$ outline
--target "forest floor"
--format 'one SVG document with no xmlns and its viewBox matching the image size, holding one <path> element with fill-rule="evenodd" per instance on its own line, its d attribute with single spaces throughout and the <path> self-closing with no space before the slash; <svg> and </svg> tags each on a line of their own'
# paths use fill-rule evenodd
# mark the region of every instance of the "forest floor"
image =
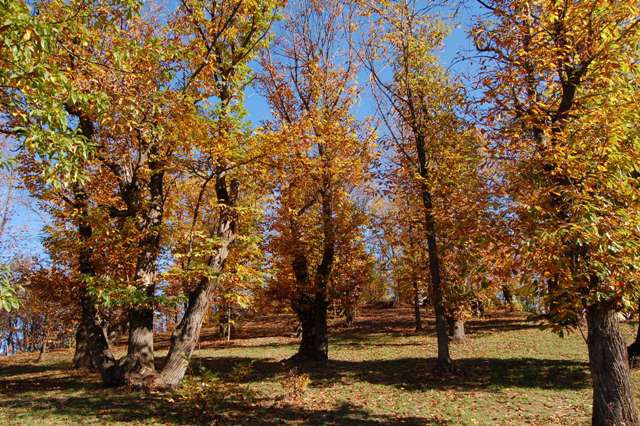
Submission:
<svg viewBox="0 0 640 426">
<path fill-rule="evenodd" d="M 124 389 L 103 389 L 97 375 L 70 369 L 71 351 L 56 351 L 46 354 L 43 362 L 35 363 L 36 353 L 0 358 L 0 425 L 149 424 L 295 425 L 300 424 L 337 425 L 565 425 L 588 424 L 590 419 L 591 390 L 585 342 L 579 332 L 562 338 L 547 330 L 541 330 L 516 314 L 498 313 L 468 323 L 468 340 L 463 343 L 452 343 L 451 350 L 459 374 L 443 378 L 432 374 L 436 349 L 433 322 L 429 321 L 426 332 L 414 332 L 410 308 L 364 310 L 352 328 L 334 326 L 330 341 L 330 362 L 323 366 L 308 366 L 298 371 L 282 361 L 295 353 L 298 340 L 290 336 L 296 325 L 290 316 L 257 317 L 239 327 L 237 339 L 227 342 L 213 339 L 213 330 L 205 330 L 199 349 L 194 355 L 190 375 L 182 388 L 174 392 L 154 393 L 129 392 Z M 633 378 L 636 400 L 640 399 L 640 371 L 634 371 Z M 635 332 L 636 324 L 622 324 L 628 341 Z M 158 338 L 159 355 L 163 355 L 167 335 Z"/>
</svg>

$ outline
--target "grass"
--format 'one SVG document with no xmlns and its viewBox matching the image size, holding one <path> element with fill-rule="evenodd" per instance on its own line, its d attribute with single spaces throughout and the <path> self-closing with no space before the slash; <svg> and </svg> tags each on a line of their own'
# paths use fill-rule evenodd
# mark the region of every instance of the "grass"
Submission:
<svg viewBox="0 0 640 426">
<path fill-rule="evenodd" d="M 0 424 L 53 425 L 86 424 L 207 424 L 254 425 L 258 424 L 413 425 L 574 425 L 590 423 L 591 388 L 584 340 L 579 333 L 563 338 L 537 328 L 515 316 L 502 315 L 471 323 L 467 341 L 450 347 L 460 374 L 446 378 L 432 375 L 436 341 L 432 333 L 413 333 L 409 308 L 388 310 L 365 311 L 354 327 L 333 331 L 330 341 L 330 362 L 324 366 L 308 366 L 298 371 L 281 361 L 296 352 L 296 339 L 283 336 L 287 317 L 257 319 L 238 330 L 242 338 L 227 344 L 211 340 L 207 334 L 192 362 L 191 373 L 184 387 L 176 392 L 147 394 L 102 388 L 96 375 L 69 370 L 71 352 L 51 352 L 42 364 L 34 364 L 35 355 L 27 354 L 6 358 L 0 362 Z M 624 324 L 623 329 L 629 340 L 635 331 L 635 324 Z M 299 395 L 290 395 L 291 384 L 301 387 Z M 636 398 L 640 397 L 640 387 L 633 383 Z M 633 372 L 633 381 L 637 382 L 640 373 Z"/>
</svg>

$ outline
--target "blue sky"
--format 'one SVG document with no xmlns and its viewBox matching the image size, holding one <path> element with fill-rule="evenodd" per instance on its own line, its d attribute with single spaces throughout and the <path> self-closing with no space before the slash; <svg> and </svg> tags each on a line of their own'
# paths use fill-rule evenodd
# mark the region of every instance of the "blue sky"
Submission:
<svg viewBox="0 0 640 426">
<path fill-rule="evenodd" d="M 11 232 L 19 235 L 19 243 L 13 248 L 6 248 L 1 257 L 9 258 L 16 254 L 22 254 L 32 256 L 43 256 L 44 252 L 42 244 L 43 236 L 42 229 L 46 222 L 46 214 L 35 212 L 36 204 L 34 200 L 29 200 L 27 194 L 23 191 L 17 195 L 22 198 L 23 202 L 15 204 L 9 227 Z M 445 67 L 449 67 L 453 75 L 459 76 L 464 79 L 468 79 L 474 68 L 470 63 L 456 61 L 460 54 L 469 54 L 473 49 L 473 45 L 467 36 L 468 29 L 473 16 L 479 12 L 474 2 L 460 9 L 451 33 L 447 38 L 443 49 L 437 53 Z M 271 117 L 270 109 L 264 97 L 253 88 L 249 88 L 246 93 L 246 106 L 248 113 L 248 118 L 254 126 Z M 374 112 L 374 103 L 370 95 L 364 90 L 361 98 L 354 108 L 353 112 L 356 117 L 362 119 Z M 174 2 L 170 0 L 167 4 L 169 9 Z M 30 207 L 24 206 L 29 203 Z"/>
</svg>

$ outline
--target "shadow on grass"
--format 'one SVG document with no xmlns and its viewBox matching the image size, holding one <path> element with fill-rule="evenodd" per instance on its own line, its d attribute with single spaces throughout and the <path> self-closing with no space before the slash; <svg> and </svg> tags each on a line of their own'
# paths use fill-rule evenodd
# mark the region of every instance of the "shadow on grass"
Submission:
<svg viewBox="0 0 640 426">
<path fill-rule="evenodd" d="M 208 411 L 202 411 L 199 407 L 185 402 L 169 403 L 157 396 L 150 397 L 142 395 L 127 394 L 117 396 L 79 397 L 60 399 L 38 398 L 22 403 L 23 408 L 27 408 L 33 413 L 57 413 L 81 422 L 83 417 L 97 417 L 103 422 L 153 422 L 186 425 L 201 424 L 212 425 L 281 425 L 285 423 L 313 425 L 423 425 L 445 425 L 449 423 L 437 418 L 411 417 L 402 417 L 391 415 L 376 415 L 360 407 L 345 403 L 333 409 L 307 409 L 297 406 L 283 403 L 270 405 L 271 401 L 251 400 L 229 397 Z M 0 406 L 4 409 L 17 408 L 16 404 L 7 404 L 3 402 Z"/>
<path fill-rule="evenodd" d="M 20 362 L 22 363 L 0 365 L 0 378 L 9 376 L 33 374 L 48 372 L 54 369 L 68 368 L 71 365 L 67 362 L 44 363 L 34 363 Z"/>
<path fill-rule="evenodd" d="M 170 423 L 180 425 L 203 424 L 230 425 L 281 425 L 285 423 L 317 425 L 422 425 L 426 424 L 439 425 L 449 424 L 440 418 L 402 417 L 391 415 L 376 415 L 363 408 L 346 402 L 332 409 L 320 409 L 304 408 L 276 398 L 264 398 L 247 391 L 247 387 L 234 383 L 224 384 L 204 402 L 199 399 L 181 398 L 171 392 L 148 394 L 117 389 L 103 389 L 94 375 L 73 375 L 60 377 L 61 370 L 51 365 L 48 372 L 45 365 L 39 373 L 57 374 L 53 377 L 36 375 L 19 381 L 8 379 L 0 380 L 3 392 L 0 401 L 0 411 L 20 413 L 22 417 L 31 416 L 39 421 L 46 421 L 47 416 L 64 416 L 64 420 L 71 423 L 118 422 Z M 218 368 L 232 368 L 243 363 L 247 359 L 219 359 Z M 25 367 L 24 371 L 34 372 L 26 365 L 15 368 Z"/>
<path fill-rule="evenodd" d="M 26 378 L 6 379 L 0 380 L 0 393 L 8 396 L 23 393 L 36 392 L 34 393 L 45 392 L 69 392 L 91 390 L 97 390 L 103 387 L 97 377 L 93 380 L 87 380 L 88 376 L 63 375 L 60 374 L 52 376 L 35 376 Z"/>
<path fill-rule="evenodd" d="M 236 401 L 227 401 L 224 407 L 217 407 L 222 414 L 213 417 L 214 424 L 233 425 L 253 425 L 257 424 L 264 425 L 299 424 L 310 425 L 344 425 L 348 426 L 363 425 L 394 425 L 411 426 L 434 425 L 447 425 L 451 423 L 438 418 L 412 417 L 404 417 L 392 415 L 380 415 L 374 414 L 367 410 L 347 402 L 341 404 L 333 409 L 309 409 L 285 403 L 271 404 L 268 400 L 266 405 L 252 406 Z"/>
<path fill-rule="evenodd" d="M 415 331 L 415 324 L 411 319 L 403 318 L 387 318 L 383 320 L 378 320 L 367 318 L 356 321 L 354 325 L 350 327 L 334 327 L 329 334 L 335 339 L 361 339 L 373 334 L 379 334 L 383 333 L 392 336 L 405 336 L 420 335 L 435 336 L 435 320 L 432 318 L 423 319 L 422 323 L 423 329 L 419 331 Z M 529 321 L 524 318 L 519 317 L 517 318 L 507 318 L 473 319 L 465 322 L 465 329 L 468 335 L 482 335 L 499 332 L 515 331 L 540 328 L 540 324 L 535 322 Z"/>
<path fill-rule="evenodd" d="M 514 331 L 540 328 L 540 324 L 537 322 L 529 321 L 525 319 L 491 319 L 487 320 L 471 320 L 465 323 L 468 332 L 472 333 L 487 332 Z"/>
<path fill-rule="evenodd" d="M 439 376 L 432 373 L 436 360 L 420 358 L 403 358 L 401 359 L 365 361 L 358 362 L 331 360 L 326 365 L 310 364 L 298 367 L 310 375 L 313 385 L 319 387 L 328 387 L 337 381 L 350 381 L 386 385 L 408 390 L 447 389 L 465 391 L 519 387 L 524 388 L 565 389 L 575 390 L 590 387 L 588 363 L 566 360 L 523 358 L 499 359 L 467 358 L 454 361 L 459 374 L 452 376 Z M 287 363 L 261 359 L 234 357 L 197 358 L 194 362 L 221 376 L 226 381 L 235 381 L 239 383 L 267 380 L 287 372 L 296 366 Z M 235 373 L 241 366 L 247 366 L 248 373 L 239 378 Z"/>
</svg>

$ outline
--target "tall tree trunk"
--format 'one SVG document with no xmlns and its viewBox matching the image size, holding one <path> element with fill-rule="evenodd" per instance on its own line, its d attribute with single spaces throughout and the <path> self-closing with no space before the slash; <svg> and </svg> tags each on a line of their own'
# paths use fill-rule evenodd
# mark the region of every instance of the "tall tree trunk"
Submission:
<svg viewBox="0 0 640 426">
<path fill-rule="evenodd" d="M 321 190 L 321 206 L 323 237 L 322 250 L 322 258 L 316 269 L 313 284 L 314 293 L 311 295 L 304 293 L 309 291 L 309 264 L 303 248 L 299 241 L 296 242 L 297 246 L 293 266 L 299 293 L 293 301 L 293 307 L 299 318 L 302 328 L 302 337 L 298 353 L 292 357 L 292 360 L 303 360 L 308 359 L 318 361 L 328 361 L 327 311 L 329 306 L 327 292 L 327 288 L 334 260 L 335 246 L 335 234 L 333 212 L 332 178 L 330 172 L 330 161 L 322 145 L 318 145 L 319 154 L 324 157 L 325 165 Z M 297 225 L 294 221 L 292 225 L 292 235 L 297 236 Z"/>
<path fill-rule="evenodd" d="M 93 232 L 89 215 L 88 197 L 85 188 L 78 184 L 73 188 L 75 207 L 78 213 L 78 233 L 81 246 L 78 253 L 78 267 L 81 281 L 80 286 L 80 295 L 81 315 L 79 327 L 76 336 L 80 338 L 76 343 L 76 353 L 74 357 L 74 368 L 88 368 L 99 371 L 105 381 L 115 364 L 115 358 L 111 352 L 100 320 L 95 298 L 91 295 L 87 288 L 88 282 L 96 276 L 95 270 L 92 261 L 91 237 Z M 70 109 L 71 113 L 79 116 L 79 127 L 84 137 L 92 141 L 95 129 L 93 122 L 81 113 Z"/>
<path fill-rule="evenodd" d="M 80 300 L 81 308 L 81 321 L 77 334 L 84 338 L 84 342 L 81 340 L 76 342 L 76 355 L 74 358 L 74 366 L 77 368 L 88 368 L 99 371 L 104 379 L 110 374 L 110 370 L 115 366 L 115 356 L 110 352 L 109 343 L 100 319 L 95 299 L 89 292 L 87 288 L 87 283 L 82 283 Z M 95 274 L 90 256 L 90 248 L 86 245 L 80 250 L 79 265 L 79 269 L 84 278 L 87 279 L 95 276 Z M 84 224 L 79 227 L 81 238 L 85 239 L 85 244 L 91 232 L 91 228 Z M 82 353 L 82 349 L 86 349 L 87 354 Z M 86 361 L 88 356 L 89 362 Z"/>
<path fill-rule="evenodd" d="M 416 148 L 418 156 L 419 170 L 422 181 L 421 197 L 423 202 L 425 227 L 429 258 L 429 269 L 431 280 L 431 292 L 436 324 L 438 351 L 436 370 L 444 373 L 451 372 L 453 369 L 449 351 L 449 342 L 442 289 L 440 259 L 438 251 L 436 227 L 433 209 L 432 197 L 427 185 L 429 178 L 429 174 L 427 162 L 426 143 L 425 138 L 420 127 L 414 128 Z"/>
<path fill-rule="evenodd" d="M 116 375 L 116 382 L 119 384 L 129 383 L 133 384 L 142 379 L 155 373 L 154 352 L 153 327 L 154 311 L 153 307 L 141 305 L 130 308 L 128 312 L 129 330 L 127 354 L 118 364 L 118 371 Z"/>
<path fill-rule="evenodd" d="M 453 371 L 449 350 L 449 341 L 447 329 L 447 324 L 441 284 L 439 256 L 437 246 L 435 226 L 435 222 L 433 216 L 430 194 L 423 190 L 423 198 L 425 205 L 425 217 L 429 258 L 429 268 L 431 279 L 432 301 L 434 309 L 436 325 L 438 352 L 436 370 L 444 373 Z"/>
<path fill-rule="evenodd" d="M 136 385 L 138 381 L 143 380 L 150 376 L 156 376 L 154 355 L 153 334 L 154 307 L 152 300 L 154 296 L 157 267 L 157 260 L 160 253 L 161 231 L 163 221 L 164 201 L 164 163 L 159 159 L 158 146 L 152 145 L 149 149 L 149 157 L 147 161 L 150 172 L 150 177 L 147 185 L 149 192 L 149 199 L 143 214 L 139 209 L 141 195 L 137 182 L 133 179 L 128 186 L 134 191 L 124 194 L 129 210 L 129 214 L 135 216 L 143 216 L 141 230 L 145 233 L 138 245 L 140 251 L 136 262 L 135 283 L 146 296 L 146 302 L 129 308 L 128 316 L 129 324 L 129 339 L 127 355 L 118 362 L 117 368 L 113 375 L 116 384 L 128 383 Z"/>
<path fill-rule="evenodd" d="M 108 340 L 101 322 L 96 304 L 95 298 L 91 295 L 87 288 L 86 282 L 81 285 L 81 294 L 80 298 L 81 310 L 81 321 L 80 328 L 85 339 L 90 359 L 89 365 L 74 364 L 77 368 L 86 367 L 99 371 L 105 380 L 110 373 L 110 371 L 115 365 L 115 358 L 110 350 Z M 79 270 L 85 280 L 95 277 L 95 271 L 91 259 L 91 249 L 89 246 L 89 241 L 92 231 L 87 218 L 79 224 L 79 232 L 83 246 L 80 250 L 79 259 Z M 77 194 L 77 199 L 84 200 L 84 197 Z M 86 363 L 86 357 L 82 362 Z M 78 351 L 78 341 L 76 348 Z"/>
<path fill-rule="evenodd" d="M 214 284 L 213 280 L 203 278 L 197 287 L 189 293 L 189 299 L 187 308 L 179 324 L 172 334 L 171 338 L 169 351 L 164 365 L 161 371 L 159 385 L 169 387 L 173 387 L 177 386 L 184 376 L 186 372 L 193 352 L 196 346 L 205 314 L 208 308 Z"/>
<path fill-rule="evenodd" d="M 155 367 L 153 326 L 154 320 L 154 307 L 151 302 L 155 289 L 153 282 L 155 281 L 155 271 L 146 270 L 142 286 L 149 303 L 136 305 L 129 307 L 127 314 L 129 326 L 128 343 L 126 356 L 119 360 L 116 366 L 105 381 L 109 385 L 119 386 L 124 384 L 139 385 L 148 377 L 156 375 Z"/>
<path fill-rule="evenodd" d="M 635 426 L 639 424 L 637 411 L 633 401 L 625 345 L 619 327 L 619 322 L 612 304 L 608 302 L 600 302 L 587 308 L 588 334 L 588 347 L 593 389 L 593 403 L 592 426 L 609 426 L 618 425 Z"/>
<path fill-rule="evenodd" d="M 80 289 L 81 321 L 77 335 L 86 340 L 76 342 L 76 354 L 73 365 L 77 368 L 88 368 L 99 371 L 104 379 L 115 364 L 115 358 L 109 348 L 109 344 L 100 319 L 95 299 L 87 289 L 88 281 L 96 276 L 91 258 L 92 250 L 90 246 L 90 239 L 92 235 L 92 229 L 88 217 L 87 198 L 83 189 L 77 188 L 75 192 L 75 198 L 79 208 L 80 220 L 78 227 L 81 244 L 78 261 L 82 281 Z M 85 349 L 87 353 L 81 352 Z"/>
<path fill-rule="evenodd" d="M 417 281 L 414 276 L 413 282 L 414 298 L 414 305 L 415 327 L 415 331 L 422 331 L 421 314 L 420 310 L 419 291 Z"/>
<path fill-rule="evenodd" d="M 294 274 L 299 287 L 302 291 L 292 300 L 292 307 L 298 317 L 300 324 L 302 337 L 298 351 L 291 359 L 293 361 L 303 361 L 307 360 L 324 361 L 328 359 L 327 314 L 328 304 L 325 295 L 320 291 L 316 290 L 315 294 L 310 295 L 305 293 L 304 289 L 308 288 L 309 275 L 308 270 L 308 261 L 305 255 L 300 249 L 295 257 L 293 264 Z"/>
<path fill-rule="evenodd" d="M 209 308 L 212 295 L 216 282 L 208 277 L 204 277 L 195 289 L 190 292 L 184 315 L 172 335 L 168 354 L 156 385 L 163 387 L 176 387 L 184 376 L 188 367 L 190 359 L 198 341 L 205 313 Z M 212 255 L 208 263 L 209 269 L 217 273 L 222 271 L 229 253 L 229 248 L 236 237 L 238 216 L 234 209 L 238 193 L 239 181 L 232 180 L 229 191 L 224 176 L 220 174 L 215 184 L 217 198 L 221 206 L 220 217 L 215 236 L 220 239 L 220 245 Z M 230 337 L 230 320 L 228 326 L 228 337 Z M 207 183 L 202 188 L 202 193 Z"/>
</svg>

